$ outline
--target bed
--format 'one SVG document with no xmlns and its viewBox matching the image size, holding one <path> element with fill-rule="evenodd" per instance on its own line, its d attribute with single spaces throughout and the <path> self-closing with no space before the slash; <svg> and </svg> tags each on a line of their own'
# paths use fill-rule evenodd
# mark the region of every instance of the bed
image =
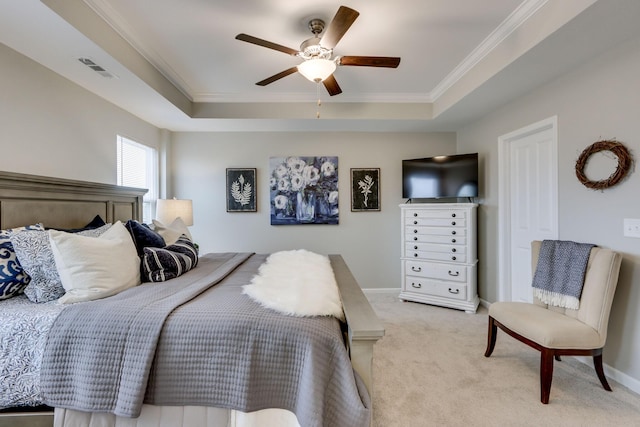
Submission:
<svg viewBox="0 0 640 427">
<path fill-rule="evenodd" d="M 42 223 L 47 227 L 74 228 L 84 225 L 87 219 L 99 214 L 108 223 L 141 218 L 143 190 L 88 182 L 13 173 L 0 172 L 0 230 L 29 224 Z M 161 375 L 173 369 L 162 368 L 161 357 L 154 354 L 150 382 L 155 388 L 155 396 L 147 392 L 139 414 L 134 410 L 127 413 L 138 417 L 119 416 L 106 412 L 91 412 L 60 408 L 33 408 L 7 409 L 0 413 L 0 425 L 54 425 L 62 427 L 69 425 L 154 425 L 269 426 L 298 425 L 298 420 L 291 410 L 286 410 L 279 404 L 262 409 L 265 403 L 247 406 L 252 408 L 261 407 L 258 411 L 241 411 L 228 404 L 212 405 L 213 397 L 208 402 L 200 403 L 192 399 L 183 405 L 165 393 L 167 381 L 171 381 L 171 375 Z M 342 351 L 338 351 L 331 357 L 340 358 L 342 353 L 347 355 L 356 389 L 371 419 L 372 362 L 373 344 L 385 334 L 383 328 L 346 264 L 340 255 L 328 255 L 338 285 L 345 321 L 338 322 Z M 237 289 L 265 259 L 267 255 L 247 254 L 247 260 L 232 269 L 240 273 L 239 277 L 221 279 L 227 288 L 217 285 L 210 289 Z M 229 260 L 219 261 L 220 256 L 235 258 L 243 254 L 204 254 L 201 265 L 176 280 L 188 279 L 191 272 L 199 274 L 212 264 L 223 264 Z M 104 300 L 123 298 L 122 293 Z M 216 294 L 214 290 L 200 292 L 204 294 Z M 56 365 L 46 365 L 55 369 L 62 369 Z M 65 308 L 62 312 L 66 316 L 70 311 Z M 190 348 L 189 357 L 196 352 Z M 185 312 L 184 317 L 193 316 Z M 213 300 L 222 299 L 216 295 Z M 340 393 L 333 390 L 331 395 Z M 259 310 L 252 306 L 251 311 Z M 318 410 L 311 407 L 308 411 Z"/>
</svg>

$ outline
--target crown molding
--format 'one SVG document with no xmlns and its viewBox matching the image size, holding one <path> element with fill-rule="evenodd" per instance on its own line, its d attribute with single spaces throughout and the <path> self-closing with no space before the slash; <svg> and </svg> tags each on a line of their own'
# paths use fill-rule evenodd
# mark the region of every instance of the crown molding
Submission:
<svg viewBox="0 0 640 427">
<path fill-rule="evenodd" d="M 203 93 L 195 94 L 193 98 L 194 102 L 208 103 L 223 102 L 239 103 L 252 102 L 264 103 L 265 102 L 273 103 L 308 102 L 317 102 L 318 98 L 315 91 L 308 92 L 270 93 L 261 92 L 247 93 Z M 373 93 L 354 95 L 343 93 L 336 97 L 331 97 L 327 94 L 323 92 L 320 97 L 322 102 L 345 103 L 432 103 L 429 93 Z"/>
<path fill-rule="evenodd" d="M 127 21 L 105 0 L 81 0 L 89 7 L 117 33 L 125 40 L 146 60 L 152 65 L 180 91 L 184 95 L 188 98 L 193 101 L 192 88 L 180 76 L 155 50 L 135 36 L 135 31 Z"/>
<path fill-rule="evenodd" d="M 489 54 L 542 7 L 550 0 L 526 0 L 515 10 L 493 31 L 457 66 L 429 93 L 433 103 L 463 77 L 468 73 L 481 61 Z"/>
</svg>

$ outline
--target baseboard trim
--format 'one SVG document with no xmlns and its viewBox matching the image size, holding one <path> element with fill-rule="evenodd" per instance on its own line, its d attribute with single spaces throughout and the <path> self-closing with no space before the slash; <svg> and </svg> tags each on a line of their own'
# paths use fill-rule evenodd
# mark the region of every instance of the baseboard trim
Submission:
<svg viewBox="0 0 640 427">
<path fill-rule="evenodd" d="M 481 306 L 488 309 L 491 303 L 481 298 L 480 299 L 480 306 Z"/>
<path fill-rule="evenodd" d="M 400 292 L 400 288 L 365 288 L 367 289 L 362 289 L 364 294 L 367 295 L 371 295 L 375 294 L 379 295 L 381 294 L 398 296 Z"/>
<path fill-rule="evenodd" d="M 640 380 L 634 378 L 606 364 L 603 364 L 605 375 L 609 378 L 614 380 L 620 384 L 626 387 L 637 394 L 640 394 Z M 575 356 L 575 359 L 593 368 L 593 360 L 591 357 L 583 356 Z"/>
</svg>

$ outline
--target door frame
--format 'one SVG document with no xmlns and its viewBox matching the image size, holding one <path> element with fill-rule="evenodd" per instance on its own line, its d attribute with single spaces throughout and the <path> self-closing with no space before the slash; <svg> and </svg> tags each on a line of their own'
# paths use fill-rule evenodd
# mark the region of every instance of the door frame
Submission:
<svg viewBox="0 0 640 427">
<path fill-rule="evenodd" d="M 498 137 L 498 156 L 499 170 L 498 181 L 499 185 L 498 202 L 498 301 L 511 301 L 511 288 L 510 284 L 511 272 L 511 242 L 510 238 L 511 220 L 511 186 L 509 180 L 511 171 L 510 158 L 511 143 L 522 138 L 551 129 L 552 133 L 552 143 L 554 155 L 552 168 L 553 172 L 551 190 L 555 192 L 553 196 L 556 201 L 556 212 L 555 219 L 557 231 L 558 215 L 558 142 L 557 116 L 553 116 Z"/>
</svg>

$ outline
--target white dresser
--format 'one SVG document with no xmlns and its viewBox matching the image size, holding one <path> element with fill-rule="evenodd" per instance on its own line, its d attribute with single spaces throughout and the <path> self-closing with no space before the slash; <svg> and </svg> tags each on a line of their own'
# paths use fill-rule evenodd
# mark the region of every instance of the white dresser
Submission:
<svg viewBox="0 0 640 427">
<path fill-rule="evenodd" d="M 477 205 L 472 203 L 417 203 L 400 205 L 402 242 L 401 255 L 402 278 L 400 299 L 431 304 L 464 310 L 469 313 L 475 313 L 479 303 L 477 292 L 477 264 L 476 217 Z"/>
</svg>

